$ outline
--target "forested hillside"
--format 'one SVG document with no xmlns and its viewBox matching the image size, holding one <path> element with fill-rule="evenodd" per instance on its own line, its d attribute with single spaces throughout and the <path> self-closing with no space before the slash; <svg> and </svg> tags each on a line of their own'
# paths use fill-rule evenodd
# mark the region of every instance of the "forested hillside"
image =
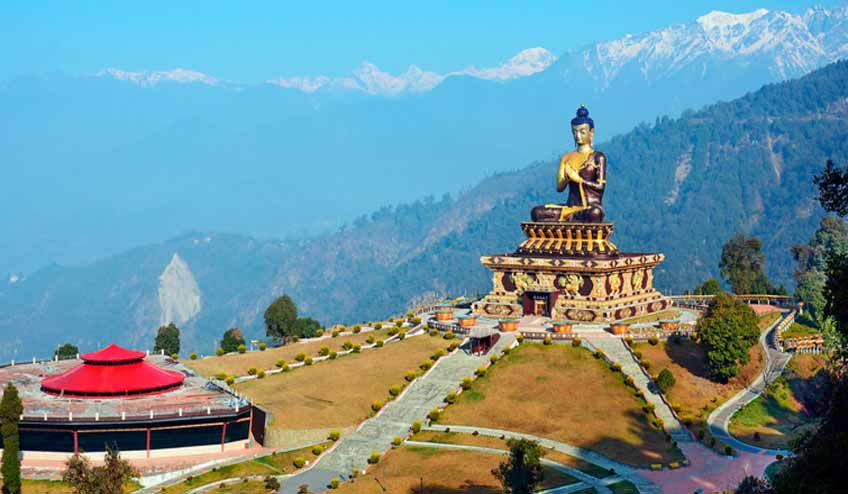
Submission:
<svg viewBox="0 0 848 494">
<path fill-rule="evenodd" d="M 555 160 L 539 162 L 519 171 L 496 175 L 454 198 L 433 199 L 381 210 L 343 231 L 298 244 L 210 234 L 192 234 L 160 244 L 144 247 L 80 268 L 50 267 L 14 284 L 0 285 L 0 331 L 12 337 L 0 351 L 0 359 L 18 356 L 44 355 L 68 338 L 85 349 L 113 340 L 141 347 L 152 344 L 152 333 L 165 312 L 187 313 L 184 348 L 210 352 L 214 341 L 228 326 L 242 326 L 250 337 L 261 333 L 261 312 L 278 293 L 290 293 L 303 313 L 326 323 L 371 319 L 398 312 L 422 292 L 469 293 L 487 291 L 491 277 L 478 263 L 481 254 L 513 251 L 522 238 L 519 222 L 528 219 L 532 205 L 564 199 L 554 193 Z M 762 237 L 768 258 L 767 270 L 775 282 L 791 285 L 791 245 L 809 239 L 821 216 L 811 178 L 829 159 L 848 165 L 848 63 L 840 61 L 795 81 L 771 85 L 737 100 L 687 112 L 679 119 L 660 119 L 595 147 L 608 155 L 607 219 L 616 223 L 615 243 L 624 251 L 663 251 L 668 259 L 658 268 L 655 283 L 660 289 L 678 293 L 716 274 L 722 243 L 734 233 L 743 232 Z M 191 278 L 196 284 L 163 287 L 167 280 Z M 563 119 L 569 118 L 574 108 L 562 108 Z M 605 125 L 602 115 L 594 115 L 599 129 Z M 162 276 L 171 269 L 178 269 L 180 276 Z M 196 295 L 200 304 L 187 305 Z M 562 142 L 564 152 L 572 143 Z"/>
</svg>

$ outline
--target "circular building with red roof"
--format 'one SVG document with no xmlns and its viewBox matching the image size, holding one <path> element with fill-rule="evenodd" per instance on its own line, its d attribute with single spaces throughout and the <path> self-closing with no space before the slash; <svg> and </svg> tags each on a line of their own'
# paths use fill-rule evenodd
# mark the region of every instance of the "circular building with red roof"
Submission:
<svg viewBox="0 0 848 494">
<path fill-rule="evenodd" d="M 179 372 L 163 369 L 144 360 L 146 353 L 130 350 L 113 344 L 98 351 L 81 355 L 83 363 L 61 374 L 50 376 L 42 380 L 41 389 L 46 392 L 69 397 L 110 397 L 161 393 L 181 386 L 186 376 Z"/>
</svg>

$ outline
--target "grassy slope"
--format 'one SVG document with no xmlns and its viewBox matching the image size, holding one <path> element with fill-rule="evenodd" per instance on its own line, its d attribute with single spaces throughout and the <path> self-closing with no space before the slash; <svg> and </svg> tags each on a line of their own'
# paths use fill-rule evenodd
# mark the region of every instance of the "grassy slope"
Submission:
<svg viewBox="0 0 848 494">
<path fill-rule="evenodd" d="M 388 390 L 393 384 L 403 384 L 406 371 L 414 370 L 438 349 L 448 347 L 448 342 L 442 339 L 428 336 L 417 336 L 379 349 L 369 350 L 284 373 L 246 382 L 236 386 L 238 391 L 257 403 L 269 409 L 275 418 L 272 427 L 284 427 L 288 429 L 312 429 L 351 426 L 368 417 L 372 401 L 379 400 L 385 402 L 389 395 Z"/>
<path fill-rule="evenodd" d="M 371 335 L 376 339 L 387 339 L 387 328 L 377 331 L 323 338 L 319 340 L 303 341 L 260 352 L 253 352 L 242 354 L 230 354 L 222 356 L 211 356 L 196 360 L 183 360 L 184 364 L 203 376 L 212 377 L 219 373 L 236 376 L 246 375 L 249 368 L 254 366 L 258 369 L 274 369 L 277 362 L 282 359 L 289 363 L 294 362 L 297 354 L 301 352 L 308 356 L 316 357 L 321 347 L 327 346 L 334 351 L 339 351 L 346 340 L 362 346 Z"/>
<path fill-rule="evenodd" d="M 824 360 L 820 357 L 809 355 L 798 355 L 793 358 L 789 367 L 780 378 L 769 387 L 766 394 L 759 397 L 744 407 L 732 417 L 729 428 L 733 435 L 749 443 L 772 448 L 788 448 L 792 440 L 815 426 L 817 413 L 815 406 L 819 393 L 816 388 L 822 381 L 822 375 L 818 372 L 823 368 Z"/>
<path fill-rule="evenodd" d="M 680 455 L 666 439 L 664 433 L 652 427 L 641 409 L 641 404 L 624 384 L 621 375 L 610 371 L 607 366 L 584 349 L 563 345 L 523 344 L 493 367 L 485 377 L 476 381 L 470 390 L 461 394 L 456 404 L 447 408 L 440 422 L 494 428 L 531 433 L 594 450 L 625 463 L 643 466 L 680 460 Z"/>
<path fill-rule="evenodd" d="M 423 478 L 424 492 L 437 493 L 498 494 L 503 491 L 499 483 L 490 472 L 503 460 L 503 456 L 471 451 L 449 450 L 415 446 L 403 446 L 388 453 L 379 464 L 370 468 L 367 474 L 342 484 L 338 491 L 347 494 L 384 494 L 381 485 L 386 487 L 386 492 L 401 494 L 417 493 Z M 548 488 L 573 483 L 576 479 L 546 467 L 544 471 L 544 479 L 540 488 Z"/>
</svg>

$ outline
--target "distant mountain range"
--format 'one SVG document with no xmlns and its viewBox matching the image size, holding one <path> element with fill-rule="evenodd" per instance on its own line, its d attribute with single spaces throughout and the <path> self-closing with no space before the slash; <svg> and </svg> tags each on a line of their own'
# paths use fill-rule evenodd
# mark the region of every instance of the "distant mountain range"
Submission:
<svg viewBox="0 0 848 494">
<path fill-rule="evenodd" d="M 399 75 L 388 74 L 365 62 L 348 77 L 313 76 L 279 77 L 258 86 L 229 81 L 185 69 L 158 71 L 105 70 L 96 76 L 26 76 L 0 83 L 0 150 L 4 188 L 0 201 L 0 272 L 24 276 L 51 262 L 78 265 L 191 230 L 220 231 L 263 237 L 298 238 L 333 231 L 367 211 L 443 193 L 458 193 L 489 175 L 519 168 L 532 160 L 554 156 L 569 146 L 568 122 L 577 104 L 586 103 L 598 121 L 598 137 L 604 141 L 642 122 L 740 96 L 765 84 L 798 76 L 846 55 L 848 7 L 811 9 L 802 14 L 760 11 L 737 15 L 713 12 L 693 21 L 652 32 L 591 44 L 555 58 L 543 48 L 527 49 L 502 65 L 437 74 L 414 67 Z"/>
<path fill-rule="evenodd" d="M 111 341 L 142 348 L 150 347 L 156 326 L 171 319 L 183 329 L 183 350 L 213 351 L 215 341 L 227 327 L 241 326 L 251 338 L 262 334 L 262 314 L 267 304 L 282 292 L 293 296 L 302 313 L 328 323 L 370 320 L 396 313 L 427 293 L 452 294 L 486 292 L 492 279 L 479 262 L 480 255 L 513 251 L 522 238 L 519 222 L 528 219 L 531 206 L 559 199 L 552 190 L 557 161 L 545 159 L 521 170 L 496 174 L 456 197 L 428 198 L 397 207 L 386 207 L 356 220 L 343 231 L 303 241 L 280 241 L 214 233 L 189 233 L 165 242 L 141 247 L 77 268 L 51 266 L 0 286 L 0 333 L 6 335 L 0 347 L 0 360 L 49 354 L 55 346 L 69 339 L 87 350 Z M 610 158 L 606 202 L 607 218 L 616 223 L 615 243 L 624 251 L 660 251 L 668 257 L 656 272 L 656 286 L 677 294 L 716 274 L 722 242 L 740 230 L 761 237 L 768 255 L 767 269 L 774 282 L 790 282 L 792 265 L 789 247 L 809 239 L 823 213 L 816 201 L 812 177 L 829 157 L 841 164 L 848 164 L 848 62 L 838 62 L 796 80 L 770 85 L 738 99 L 687 112 L 679 119 L 662 118 L 596 145 Z"/>
</svg>

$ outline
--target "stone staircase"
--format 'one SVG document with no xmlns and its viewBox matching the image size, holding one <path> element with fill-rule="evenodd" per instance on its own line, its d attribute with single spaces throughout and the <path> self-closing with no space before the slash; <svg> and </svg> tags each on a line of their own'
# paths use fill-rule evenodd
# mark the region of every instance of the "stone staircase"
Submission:
<svg viewBox="0 0 848 494">
<path fill-rule="evenodd" d="M 311 491 L 323 490 L 332 478 L 347 479 L 354 469 L 365 470 L 368 458 L 372 452 L 382 453 L 389 448 L 394 437 L 404 437 L 413 422 L 423 421 L 430 410 L 443 404 L 444 397 L 451 391 L 457 389 L 465 376 L 473 376 L 474 371 L 488 360 L 489 355 L 500 352 L 515 341 L 512 335 L 503 334 L 495 346 L 486 355 L 477 357 L 467 354 L 462 350 L 441 359 L 429 373 L 413 382 L 400 397 L 388 404 L 379 415 L 366 421 L 353 433 L 343 438 L 337 446 L 320 458 L 315 466 L 309 470 L 283 479 L 280 492 L 286 494 L 296 494 L 300 485 L 308 484 Z"/>
<path fill-rule="evenodd" d="M 621 364 L 623 374 L 631 377 L 638 389 L 642 391 L 647 401 L 655 406 L 656 415 L 663 421 L 665 429 L 677 443 L 692 442 L 693 438 L 682 425 L 659 393 L 652 381 L 646 374 L 621 338 L 606 335 L 600 336 L 594 337 L 589 337 L 584 340 L 590 348 L 603 351 L 609 360 Z"/>
</svg>

